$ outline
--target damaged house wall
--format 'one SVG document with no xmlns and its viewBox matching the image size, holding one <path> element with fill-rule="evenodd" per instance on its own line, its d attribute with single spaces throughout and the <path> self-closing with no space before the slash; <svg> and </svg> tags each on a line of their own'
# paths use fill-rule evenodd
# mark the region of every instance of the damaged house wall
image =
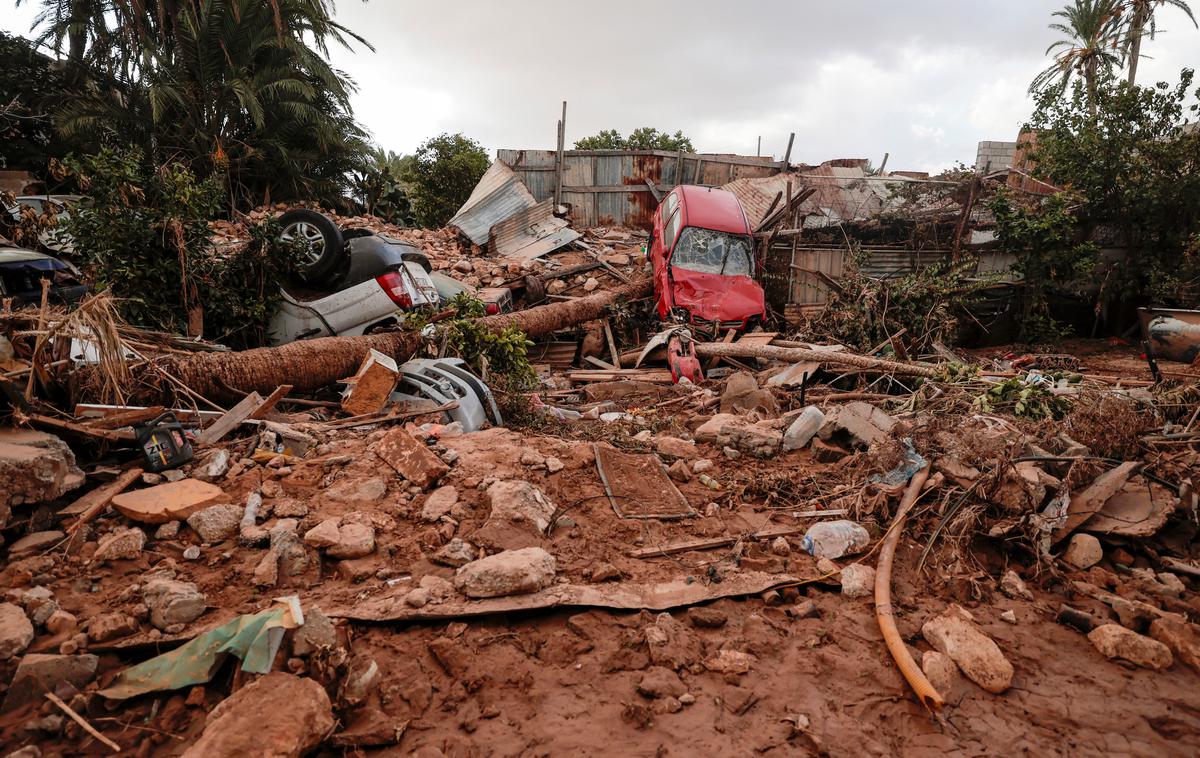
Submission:
<svg viewBox="0 0 1200 758">
<path fill-rule="evenodd" d="M 571 206 L 571 221 L 577 226 L 615 225 L 649 230 L 651 215 L 659 202 L 653 191 L 662 193 L 681 183 L 719 186 L 743 177 L 767 177 L 778 173 L 786 165 L 771 158 L 722 154 L 699 154 L 653 150 L 567 150 L 563 156 L 562 202 Z M 522 178 L 537 201 L 553 199 L 556 179 L 555 166 L 556 150 L 498 150 L 497 158 Z"/>
</svg>

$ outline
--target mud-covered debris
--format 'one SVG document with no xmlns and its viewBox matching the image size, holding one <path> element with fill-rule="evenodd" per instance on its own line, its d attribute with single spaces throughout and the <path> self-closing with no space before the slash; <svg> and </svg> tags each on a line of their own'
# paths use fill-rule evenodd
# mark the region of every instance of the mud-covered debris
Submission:
<svg viewBox="0 0 1200 758">
<path fill-rule="evenodd" d="M 538 487 L 525 480 L 506 480 L 493 483 L 487 490 L 487 496 L 490 506 L 489 524 L 517 524 L 542 534 L 548 529 L 555 510 L 554 506 Z"/>
<path fill-rule="evenodd" d="M 430 556 L 430 560 L 439 564 L 456 568 L 460 567 L 476 559 L 477 552 L 474 546 L 460 538 L 454 537 Z"/>
<path fill-rule="evenodd" d="M 1067 548 L 1062 557 L 1065 562 L 1076 569 L 1085 570 L 1100 562 L 1103 558 L 1103 549 L 1098 539 L 1090 534 L 1079 533 L 1072 536 Z"/>
<path fill-rule="evenodd" d="M 75 456 L 63 440 L 53 435 L 29 429 L 3 428 L 0 432 L 0 526 L 5 526 L 10 506 L 49 500 L 60 497 L 84 483 L 83 474 L 76 465 Z"/>
<path fill-rule="evenodd" d="M 962 681 L 961 675 L 957 666 L 951 658 L 945 654 L 934 650 L 923 652 L 920 663 L 922 671 L 933 687 L 944 698 L 951 698 L 957 691 Z"/>
<path fill-rule="evenodd" d="M 292 641 L 292 655 L 299 657 L 306 657 L 320 650 L 332 648 L 338 644 L 336 629 L 330 619 L 321 610 L 314 608 L 306 611 L 304 617 L 304 623 L 293 632 Z"/>
<path fill-rule="evenodd" d="M 865 449 L 889 436 L 896 422 L 888 414 L 876 406 L 860 401 L 854 401 L 832 408 L 826 415 L 825 422 L 819 430 L 819 436 L 823 441 L 846 445 L 854 448 Z"/>
<path fill-rule="evenodd" d="M 773 418 L 779 415 L 778 403 L 769 390 L 760 389 L 754 376 L 746 372 L 735 372 L 727 379 L 725 388 L 720 401 L 719 409 L 721 413 L 737 414 L 751 412 L 757 413 L 760 417 Z"/>
<path fill-rule="evenodd" d="M 782 444 L 782 433 L 768 424 L 754 423 L 740 416 L 722 413 L 714 416 L 695 430 L 695 438 L 697 442 L 732 448 L 738 451 L 760 457 L 769 457 L 779 452 Z"/>
<path fill-rule="evenodd" d="M 373 450 L 382 460 L 414 485 L 424 489 L 437 481 L 449 471 L 449 467 L 424 444 L 403 429 L 395 427 L 373 446 Z"/>
<path fill-rule="evenodd" d="M 458 490 L 453 486 L 443 486 L 432 491 L 427 497 L 422 507 L 421 516 L 423 520 L 430 522 L 438 521 L 443 516 L 447 515 L 458 502 L 459 496 Z"/>
<path fill-rule="evenodd" d="M 175 520 L 186 519 L 193 514 L 227 497 L 216 485 L 189 478 L 173 481 L 143 489 L 123 492 L 113 497 L 112 507 L 127 518 L 141 523 L 160 524 Z"/>
<path fill-rule="evenodd" d="M 17 667 L 10 686 L 6 694 L 3 708 L 7 711 L 31 703 L 41 703 L 44 693 L 53 691 L 58 687 L 65 684 L 80 690 L 96 676 L 99 659 L 94 655 L 62 655 L 29 653 L 23 657 Z"/>
<path fill-rule="evenodd" d="M 132 560 L 140 556 L 146 543 L 146 535 L 141 529 L 134 527 L 118 529 L 100 539 L 92 559 L 97 563 L 116 560 Z"/>
<path fill-rule="evenodd" d="M 350 706 L 356 706 L 364 703 L 380 682 L 381 670 L 374 658 L 366 655 L 355 655 L 348 665 L 346 674 L 342 681 L 338 694 L 340 701 Z"/>
<path fill-rule="evenodd" d="M 1124 660 L 1141 667 L 1161 670 L 1169 668 L 1173 662 L 1171 650 L 1162 642 L 1140 634 L 1117 624 L 1104 624 L 1088 633 L 1088 638 L 1096 648 L 1107 658 Z"/>
<path fill-rule="evenodd" d="M 64 532 L 56 530 L 47 530 L 32 532 L 13 542 L 8 551 L 9 558 L 14 559 L 40 552 L 51 548 L 64 540 L 66 536 Z"/>
<path fill-rule="evenodd" d="M 164 578 L 155 578 L 147 582 L 143 590 L 143 601 L 149 609 L 151 623 L 160 630 L 164 630 L 174 625 L 190 623 L 206 611 L 206 597 L 198 589 L 194 583 Z"/>
<path fill-rule="evenodd" d="M 1149 629 L 1150 636 L 1168 647 L 1176 658 L 1200 674 L 1200 628 L 1195 624 L 1172 619 L 1160 618 L 1151 622 Z"/>
<path fill-rule="evenodd" d="M 139 622 L 127 613 L 119 611 L 113 611 L 93 616 L 87 620 L 87 636 L 89 641 L 95 643 L 105 642 L 131 635 L 138 632 L 140 628 Z"/>
<path fill-rule="evenodd" d="M 685 686 L 675 671 L 661 666 L 651 666 L 644 672 L 637 685 L 638 692 L 647 698 L 656 699 L 667 697 L 679 698 L 687 691 Z"/>
<path fill-rule="evenodd" d="M 338 538 L 335 543 L 327 548 L 326 552 L 330 557 L 342 559 L 352 559 L 359 558 L 369 555 L 375 551 L 375 530 L 372 526 L 356 523 L 344 523 L 338 529 Z"/>
<path fill-rule="evenodd" d="M 1006 596 L 1012 599 L 1027 600 L 1032 600 L 1033 596 L 1024 582 L 1018 574 L 1013 569 L 1008 569 L 1002 576 L 999 583 L 999 589 Z"/>
<path fill-rule="evenodd" d="M 848 598 L 856 598 L 871 597 L 874 593 L 875 569 L 864 564 L 851 564 L 844 567 L 841 571 L 841 594 Z"/>
<path fill-rule="evenodd" d="M 200 537 L 204 543 L 217 543 L 231 538 L 238 534 L 245 508 L 231 504 L 219 504 L 204 509 L 190 515 L 187 519 L 187 523 Z"/>
</svg>

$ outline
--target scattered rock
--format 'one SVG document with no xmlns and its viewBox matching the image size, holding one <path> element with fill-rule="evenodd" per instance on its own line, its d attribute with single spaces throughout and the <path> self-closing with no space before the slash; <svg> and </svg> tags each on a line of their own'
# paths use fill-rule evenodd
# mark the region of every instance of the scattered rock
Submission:
<svg viewBox="0 0 1200 758">
<path fill-rule="evenodd" d="M 1004 622 L 1015 625 L 1018 621 L 1015 611 L 1010 609 L 1001 613 L 999 617 Z"/>
<path fill-rule="evenodd" d="M 192 561 L 200 560 L 201 554 L 201 550 L 199 546 L 191 545 L 183 551 L 182 556 L 185 560 Z"/>
<path fill-rule="evenodd" d="M 948 656 L 955 662 L 966 677 L 988 691 L 998 694 L 1004 692 L 1011 684 L 1014 671 L 1011 663 L 1007 660 L 994 641 L 977 627 L 969 613 L 957 605 L 951 605 L 945 612 L 926 621 L 922 628 L 922 633 L 927 642 L 937 650 Z"/>
<path fill-rule="evenodd" d="M 589 578 L 591 582 L 598 583 L 608 581 L 618 581 L 623 577 L 620 571 L 614 564 L 607 562 L 595 564 L 589 571 Z"/>
<path fill-rule="evenodd" d="M 556 565 L 555 558 L 541 548 L 531 547 L 517 550 L 508 550 L 468 563 L 457 570 L 454 582 L 455 587 L 466 596 L 474 598 L 496 597 L 534 592 L 549 586 L 554 580 Z"/>
<path fill-rule="evenodd" d="M 698 454 L 698 449 L 695 442 L 670 436 L 652 437 L 655 451 L 661 455 L 667 455 L 675 458 L 690 459 L 696 458 Z"/>
<path fill-rule="evenodd" d="M 1028 589 L 1025 583 L 1015 571 L 1009 569 L 1002 575 L 999 585 L 999 589 L 1003 594 L 1012 599 L 1029 600 L 1033 600 L 1033 595 Z"/>
<path fill-rule="evenodd" d="M 863 564 L 852 564 L 842 568 L 840 576 L 841 584 L 841 594 L 849 598 L 855 598 L 870 597 L 874 595 L 875 569 Z"/>
<path fill-rule="evenodd" d="M 685 460 L 679 459 L 674 462 L 668 469 L 668 475 L 675 481 L 681 483 L 686 483 L 692 479 L 692 473 Z"/>
<path fill-rule="evenodd" d="M 351 660 L 339 690 L 339 700 L 352 707 L 363 704 L 378 684 L 381 676 L 380 668 L 374 659 L 365 655 L 357 655 Z"/>
<path fill-rule="evenodd" d="M 821 428 L 825 422 L 825 414 L 816 406 L 807 406 L 788 427 L 784 433 L 782 444 L 783 451 L 790 451 L 800 449 L 808 445 Z"/>
<path fill-rule="evenodd" d="M 543 467 L 545 464 L 545 457 L 538 451 L 534 449 L 526 449 L 522 451 L 519 461 L 523 465 L 533 467 Z"/>
<path fill-rule="evenodd" d="M 565 467 L 563 463 L 559 458 L 552 456 L 547 456 L 545 460 L 546 469 L 549 474 L 553 474 L 561 471 Z"/>
<path fill-rule="evenodd" d="M 1071 538 L 1067 548 L 1062 557 L 1066 563 L 1080 570 L 1085 570 L 1096 564 L 1103 559 L 1103 549 L 1098 539 L 1090 534 L 1082 533 L 1076 533 Z"/>
<path fill-rule="evenodd" d="M 1088 638 L 1096 648 L 1109 659 L 1121 659 L 1141 667 L 1162 670 L 1169 668 L 1173 662 L 1172 652 L 1167 645 L 1159 641 L 1137 633 L 1118 624 L 1103 624 L 1087 634 Z"/>
<path fill-rule="evenodd" d="M 496 522 L 525 525 L 542 535 L 549 528 L 555 507 L 542 492 L 528 481 L 520 480 L 504 480 L 496 482 L 489 487 L 486 492 L 490 505 L 489 523 Z"/>
<path fill-rule="evenodd" d="M 1150 624 L 1149 631 L 1151 637 L 1167 646 L 1178 659 L 1200 674 L 1200 631 L 1195 624 L 1163 618 L 1157 618 Z"/>
<path fill-rule="evenodd" d="M 341 536 L 338 524 L 338 519 L 332 518 L 323 521 L 305 533 L 303 540 L 305 544 L 318 549 L 331 547 L 339 543 Z"/>
<path fill-rule="evenodd" d="M 375 531 L 373 527 L 357 523 L 347 523 L 340 526 L 338 530 L 339 537 L 336 543 L 328 547 L 326 552 L 330 557 L 342 559 L 351 559 L 364 557 L 374 552 L 375 548 Z"/>
<path fill-rule="evenodd" d="M 1157 581 L 1161 588 L 1159 593 L 1174 597 L 1181 597 L 1186 590 L 1186 586 L 1178 576 L 1172 573 L 1166 572 L 1158 572 L 1156 576 Z"/>
<path fill-rule="evenodd" d="M 707 669 L 718 673 L 729 674 L 743 674 L 748 672 L 756 660 L 755 656 L 745 652 L 727 648 L 723 648 L 704 660 L 703 666 Z"/>
<path fill-rule="evenodd" d="M 80 690 L 95 677 L 99 660 L 96 655 L 59 655 L 30 653 L 24 656 L 17 667 L 4 701 L 4 710 L 10 710 L 31 703 L 41 703 L 43 694 L 53 691 L 63 683 Z"/>
<path fill-rule="evenodd" d="M 8 427 L 0 430 L 0 515 L 0 526 L 3 526 L 10 506 L 56 499 L 84 483 L 83 473 L 76 467 L 75 457 L 67 444 L 54 435 L 34 430 Z"/>
<path fill-rule="evenodd" d="M 703 641 L 697 634 L 667 613 L 663 612 L 657 615 L 654 622 L 642 628 L 650 659 L 653 663 L 676 670 L 689 666 L 699 661 L 704 651 Z"/>
<path fill-rule="evenodd" d="M 819 431 L 820 440 L 866 450 L 871 445 L 888 437 L 895 423 L 889 415 L 876 406 L 860 401 L 854 401 L 831 409 Z"/>
<path fill-rule="evenodd" d="M 443 486 L 432 491 L 426 499 L 422 507 L 421 517 L 426 521 L 433 522 L 439 520 L 442 516 L 447 515 L 458 501 L 459 495 L 458 490 L 452 486 Z"/>
<path fill-rule="evenodd" d="M 414 608 L 421 608 L 428 604 L 430 597 L 430 592 L 426 589 L 418 587 L 408 592 L 404 597 L 405 604 Z"/>
<path fill-rule="evenodd" d="M 93 561 L 100 562 L 115 560 L 130 560 L 138 558 L 141 554 L 146 541 L 145 533 L 141 529 L 134 527 L 128 527 L 119 529 L 100 539 L 93 557 Z"/>
<path fill-rule="evenodd" d="M 192 476 L 202 481 L 211 482 L 223 477 L 229 471 L 230 461 L 229 452 L 222 448 L 216 448 L 207 453 L 192 470 Z"/>
<path fill-rule="evenodd" d="M 956 691 L 961 680 L 959 669 L 950 657 L 938 651 L 925 651 L 922 656 L 920 664 L 923 672 L 930 683 L 944 699 L 949 697 Z"/>
<path fill-rule="evenodd" d="M 728 618 L 725 612 L 715 608 L 707 606 L 697 606 L 688 609 L 687 615 L 693 626 L 701 628 L 719 628 L 723 626 L 727 623 Z"/>
<path fill-rule="evenodd" d="M 188 525 L 200 536 L 202 541 L 206 543 L 217 543 L 234 537 L 238 532 L 245 509 L 241 506 L 230 504 L 219 504 L 196 512 L 187 518 Z"/>
<path fill-rule="evenodd" d="M 638 692 L 647 698 L 654 699 L 669 697 L 679 698 L 686 692 L 686 688 L 675 671 L 661 666 L 651 666 L 643 674 L 637 685 Z"/>
<path fill-rule="evenodd" d="M 433 562 L 450 567 L 457 568 L 469 563 L 477 558 L 477 551 L 471 544 L 459 538 L 455 537 L 429 557 Z"/>
<path fill-rule="evenodd" d="M 323 687 L 314 680 L 280 672 L 272 672 L 240 689 L 221 702 L 208 715 L 205 728 L 199 739 L 183 754 L 182 758 L 231 758 L 251 755 L 275 758 L 298 758 L 318 746 L 335 727 L 331 704 Z"/>
<path fill-rule="evenodd" d="M 429 448 L 402 428 L 397 427 L 388 432 L 373 448 L 375 454 L 414 485 L 423 489 L 428 487 L 449 472 L 449 466 L 435 455 Z"/>
<path fill-rule="evenodd" d="M 178 537 L 182 523 L 181 521 L 173 520 L 160 525 L 154 533 L 154 540 L 172 540 Z"/>
<path fill-rule="evenodd" d="M 113 497 L 111 504 L 114 509 L 131 520 L 149 524 L 161 524 L 173 520 L 185 519 L 197 512 L 225 498 L 225 493 L 217 486 L 191 478 L 184 478 L 147 488 L 123 492 Z"/>
<path fill-rule="evenodd" d="M 779 556 L 788 556 L 791 552 L 791 548 L 790 544 L 785 537 L 781 536 L 774 539 L 770 544 L 771 552 Z"/>
<path fill-rule="evenodd" d="M 140 630 L 139 622 L 131 616 L 122 612 L 107 612 L 88 619 L 87 634 L 88 640 L 94 643 L 105 642 L 134 634 Z"/>
<path fill-rule="evenodd" d="M 326 489 L 324 495 L 330 499 L 342 502 L 355 502 L 359 501 L 372 502 L 381 500 L 387 495 L 387 485 L 385 479 L 378 477 L 374 477 L 361 480 L 345 479 Z"/>
<path fill-rule="evenodd" d="M 33 625 L 23 610 L 18 606 L 11 603 L 0 603 L 0 660 L 6 660 L 18 655 L 24 651 L 34 639 L 34 630 Z"/>
<path fill-rule="evenodd" d="M 705 473 L 714 469 L 716 464 L 710 459 L 705 458 L 694 461 L 692 465 L 692 470 L 694 474 L 698 474 Z"/>
<path fill-rule="evenodd" d="M 588 277 L 583 285 L 584 291 L 591 292 L 595 290 L 599 287 L 599 281 L 594 277 Z"/>
<path fill-rule="evenodd" d="M 206 611 L 206 598 L 193 583 L 170 579 L 156 578 L 148 581 L 143 590 L 143 601 L 149 609 L 151 623 L 161 631 L 172 625 L 190 623 Z"/>
<path fill-rule="evenodd" d="M 305 612 L 305 623 L 294 631 L 292 639 L 292 655 L 299 657 L 306 657 L 319 650 L 333 648 L 338 644 L 336 630 L 332 622 L 321 610 L 315 608 Z"/>
<path fill-rule="evenodd" d="M 695 430 L 695 438 L 698 442 L 730 447 L 742 452 L 760 457 L 768 457 L 778 453 L 781 448 L 783 436 L 781 432 L 766 425 L 755 424 L 740 416 L 722 413 L 715 415 Z"/>
<path fill-rule="evenodd" d="M 770 391 L 765 389 L 760 389 L 754 376 L 746 372 L 738 371 L 728 377 L 721 399 L 719 409 L 722 414 L 736 414 L 756 411 L 762 417 L 774 418 L 780 414 L 778 404 Z"/>
<path fill-rule="evenodd" d="M 10 560 L 27 556 L 52 547 L 65 539 L 65 534 L 61 531 L 51 530 L 33 532 L 24 536 L 12 543 L 9 548 L 8 555 Z"/>
</svg>

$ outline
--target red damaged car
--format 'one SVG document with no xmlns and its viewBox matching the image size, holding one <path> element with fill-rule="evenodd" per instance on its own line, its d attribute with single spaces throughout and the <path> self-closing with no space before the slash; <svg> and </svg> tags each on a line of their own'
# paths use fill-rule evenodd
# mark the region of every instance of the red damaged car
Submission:
<svg viewBox="0 0 1200 758">
<path fill-rule="evenodd" d="M 746 329 L 766 316 L 764 290 L 754 279 L 755 265 L 752 229 L 736 195 L 723 190 L 683 184 L 671 190 L 655 211 L 648 255 L 652 264 L 659 317 L 665 321 L 680 321 L 698 326 L 717 325 L 721 328 Z"/>
</svg>

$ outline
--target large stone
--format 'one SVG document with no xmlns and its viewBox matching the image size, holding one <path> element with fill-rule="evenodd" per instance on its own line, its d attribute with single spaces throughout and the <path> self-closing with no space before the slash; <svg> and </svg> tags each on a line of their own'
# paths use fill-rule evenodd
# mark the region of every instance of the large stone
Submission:
<svg viewBox="0 0 1200 758">
<path fill-rule="evenodd" d="M 486 492 L 491 507 L 488 522 L 503 522 L 527 526 L 532 530 L 544 535 L 556 508 L 539 489 L 527 481 L 521 480 L 504 480 L 493 483 Z"/>
<path fill-rule="evenodd" d="M 371 477 L 366 479 L 345 479 L 336 483 L 325 490 L 324 495 L 331 500 L 346 502 L 356 502 L 360 501 L 371 502 L 379 501 L 385 497 L 387 492 L 387 483 L 382 477 Z"/>
<path fill-rule="evenodd" d="M 149 609 L 151 623 L 160 630 L 176 624 L 192 622 L 206 611 L 206 598 L 193 583 L 161 578 L 148 581 L 143 590 L 143 601 Z"/>
<path fill-rule="evenodd" d="M 132 560 L 140 557 L 146 542 L 146 535 L 141 529 L 134 527 L 118 529 L 100 539 L 92 559 L 97 562 L 117 560 Z"/>
<path fill-rule="evenodd" d="M 436 482 L 449 471 L 449 467 L 423 443 L 401 428 L 397 427 L 390 431 L 373 447 L 373 451 L 386 463 L 416 486 L 425 488 Z"/>
<path fill-rule="evenodd" d="M 204 509 L 193 514 L 187 518 L 187 523 L 201 538 L 204 543 L 215 543 L 230 539 L 238 533 L 245 510 L 242 506 L 231 504 L 219 504 Z"/>
<path fill-rule="evenodd" d="M 34 626 L 20 606 L 10 603 L 0 603 L 0 660 L 7 660 L 23 652 L 34 639 Z"/>
<path fill-rule="evenodd" d="M 840 572 L 841 590 L 842 595 L 851 598 L 871 597 L 874 593 L 875 569 L 863 564 L 852 564 L 844 567 Z"/>
<path fill-rule="evenodd" d="M 1014 570 L 1010 569 L 1005 572 L 1000 581 L 999 588 L 1002 593 L 1012 599 L 1027 600 L 1033 600 L 1033 595 L 1027 588 L 1026 584 Z"/>
<path fill-rule="evenodd" d="M 4 526 L 10 506 L 55 499 L 80 486 L 84 481 L 84 476 L 77 466 L 72 451 L 60 438 L 44 432 L 7 427 L 0 430 L 0 526 Z"/>
<path fill-rule="evenodd" d="M 1151 637 L 1167 646 L 1178 659 L 1200 674 L 1200 629 L 1195 624 L 1164 618 L 1157 618 L 1150 625 L 1149 632 Z"/>
<path fill-rule="evenodd" d="M 294 631 L 292 639 L 292 651 L 294 656 L 307 656 L 319 650 L 335 647 L 338 643 L 336 629 L 328 616 L 318 609 L 313 608 L 305 612 L 305 623 Z"/>
<path fill-rule="evenodd" d="M 922 628 L 922 633 L 927 642 L 937 650 L 951 658 L 966 677 L 988 691 L 998 694 L 1004 692 L 1011 684 L 1014 671 L 1012 665 L 1002 653 L 996 643 L 979 629 L 968 612 L 956 605 L 951 605 L 945 612 L 926 621 Z"/>
<path fill-rule="evenodd" d="M 60 608 L 53 591 L 44 586 L 36 586 L 20 593 L 17 600 L 35 627 L 42 626 L 50 616 Z"/>
<path fill-rule="evenodd" d="M 736 372 L 728 378 L 720 403 L 720 413 L 736 414 L 754 411 L 762 417 L 775 417 L 779 415 L 778 404 L 769 390 L 760 389 L 754 376 L 746 372 Z"/>
<path fill-rule="evenodd" d="M 224 492 L 215 485 L 190 478 L 186 478 L 143 489 L 124 492 L 117 495 L 112 499 L 112 507 L 127 518 L 141 523 L 160 524 L 175 520 L 182 520 L 226 497 Z"/>
<path fill-rule="evenodd" d="M 437 521 L 443 516 L 447 515 L 458 502 L 459 494 L 456 488 L 452 486 L 444 486 L 436 489 L 428 495 L 422 507 L 422 519 L 431 522 Z"/>
<path fill-rule="evenodd" d="M 357 523 L 347 523 L 340 526 L 338 530 L 339 535 L 337 543 L 329 547 L 326 552 L 330 557 L 342 559 L 351 559 L 364 557 L 374 552 L 375 548 L 375 531 L 373 527 Z"/>
<path fill-rule="evenodd" d="M 1141 667 L 1161 670 L 1169 668 L 1173 662 L 1173 656 L 1167 645 L 1126 628 L 1118 624 L 1104 624 L 1088 633 L 1088 638 L 1096 648 L 1109 659 L 1121 659 Z"/>
<path fill-rule="evenodd" d="M 328 548 L 338 544 L 341 537 L 337 518 L 331 518 L 323 521 L 307 531 L 303 538 L 304 543 L 315 548 Z"/>
<path fill-rule="evenodd" d="M 896 422 L 886 413 L 877 407 L 861 401 L 854 401 L 831 409 L 819 431 L 819 435 L 822 440 L 861 449 L 867 448 L 871 445 L 888 437 Z"/>
<path fill-rule="evenodd" d="M 96 655 L 59 655 L 30 653 L 24 656 L 18 665 L 4 702 L 4 710 L 10 710 L 31 703 L 41 703 L 45 693 L 54 691 L 65 685 L 69 701 L 72 690 L 79 691 L 95 677 L 99 660 Z"/>
<path fill-rule="evenodd" d="M 933 687 L 945 699 L 949 698 L 957 691 L 961 678 L 959 670 L 955 663 L 946 655 L 937 651 L 924 651 L 920 663 L 922 671 Z"/>
<path fill-rule="evenodd" d="M 470 544 L 459 538 L 455 537 L 429 557 L 431 561 L 439 564 L 456 568 L 460 567 L 475 560 L 477 556 L 476 549 Z"/>
<path fill-rule="evenodd" d="M 497 597 L 535 592 L 551 585 L 554 580 L 556 565 L 555 558 L 541 548 L 532 547 L 516 550 L 504 551 L 467 564 L 458 569 L 454 581 L 455 587 L 464 595 L 475 598 Z"/>
<path fill-rule="evenodd" d="M 761 457 L 768 457 L 779 452 L 782 444 L 783 433 L 766 425 L 755 424 L 740 416 L 721 413 L 714 416 L 698 428 L 695 433 L 696 441 L 724 447 L 729 447 L 745 453 Z"/>
<path fill-rule="evenodd" d="M 334 725 L 331 703 L 323 687 L 313 679 L 297 677 L 283 672 L 272 672 L 235 692 L 216 706 L 207 716 L 205 728 L 199 739 L 182 754 L 183 758 L 240 758 L 251 755 L 263 758 L 297 758 L 316 748 L 332 730 Z"/>
<path fill-rule="evenodd" d="M 1080 570 L 1085 570 L 1097 564 L 1103 557 L 1103 549 L 1098 539 L 1090 534 L 1078 533 L 1073 535 L 1062 558 L 1069 565 Z"/>
<path fill-rule="evenodd" d="M 807 406 L 786 429 L 783 436 L 782 449 L 788 451 L 805 448 L 818 432 L 825 421 L 825 414 L 816 406 Z"/>
</svg>

